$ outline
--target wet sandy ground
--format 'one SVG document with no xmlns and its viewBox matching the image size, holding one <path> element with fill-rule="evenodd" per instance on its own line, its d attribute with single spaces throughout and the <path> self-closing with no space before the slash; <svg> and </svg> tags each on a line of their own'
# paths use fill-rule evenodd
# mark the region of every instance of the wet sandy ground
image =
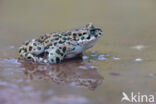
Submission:
<svg viewBox="0 0 156 104">
<path fill-rule="evenodd" d="M 0 104 L 75 104 L 121 104 L 122 92 L 129 94 L 133 91 L 135 93 L 139 92 L 142 94 L 156 94 L 156 54 L 156 46 L 155 48 L 156 40 L 156 20 L 155 22 L 156 14 L 156 2 L 153 0 L 120 0 L 116 1 L 104 0 L 86 0 L 72 1 L 74 0 L 61 1 L 57 0 L 49 1 L 34 0 L 34 1 L 29 0 L 25 1 L 17 0 L 12 1 L 6 0 L 1 0 L 0 3 L 0 74 Z M 84 53 L 82 59 L 69 60 L 61 64 L 51 66 L 34 64 L 17 60 L 18 54 L 18 47 L 26 40 L 39 36 L 40 34 L 58 31 L 62 31 L 77 27 L 80 27 L 92 21 L 97 26 L 101 27 L 104 31 L 104 35 L 93 48 Z M 124 102 L 122 103 L 126 104 L 129 102 Z"/>
</svg>

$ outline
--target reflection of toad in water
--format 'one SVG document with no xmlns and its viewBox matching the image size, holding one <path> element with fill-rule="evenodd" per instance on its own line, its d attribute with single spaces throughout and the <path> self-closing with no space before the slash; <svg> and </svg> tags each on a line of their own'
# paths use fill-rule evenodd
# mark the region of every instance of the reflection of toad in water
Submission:
<svg viewBox="0 0 156 104">
<path fill-rule="evenodd" d="M 31 79 L 34 80 L 34 79 L 41 80 L 48 80 L 56 84 L 62 84 L 60 85 L 67 84 L 73 86 L 85 87 L 91 90 L 97 89 L 95 88 L 100 85 L 101 85 L 103 81 L 103 77 L 98 73 L 96 68 L 95 67 L 91 67 L 83 62 L 81 62 L 83 61 L 78 59 L 76 60 L 68 61 L 60 64 L 54 65 L 56 64 L 51 65 L 47 65 L 35 64 L 24 62 L 20 62 L 22 63 L 22 67 L 26 68 L 25 69 L 24 71 L 26 76 Z"/>
</svg>

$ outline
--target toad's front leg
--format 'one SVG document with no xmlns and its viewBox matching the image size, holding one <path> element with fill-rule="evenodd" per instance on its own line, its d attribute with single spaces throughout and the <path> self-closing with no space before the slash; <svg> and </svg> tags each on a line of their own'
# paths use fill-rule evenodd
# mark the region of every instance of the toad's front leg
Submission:
<svg viewBox="0 0 156 104">
<path fill-rule="evenodd" d="M 45 49 L 45 53 L 47 57 L 47 63 L 58 63 L 62 62 L 66 53 L 67 49 L 65 46 L 63 47 L 52 47 L 46 50 Z"/>
</svg>

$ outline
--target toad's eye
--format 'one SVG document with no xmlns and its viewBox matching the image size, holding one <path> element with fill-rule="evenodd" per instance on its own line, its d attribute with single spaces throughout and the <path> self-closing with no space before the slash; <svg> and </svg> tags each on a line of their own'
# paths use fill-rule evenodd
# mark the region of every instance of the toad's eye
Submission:
<svg viewBox="0 0 156 104">
<path fill-rule="evenodd" d="M 97 29 L 91 29 L 90 32 L 92 34 L 94 34 L 96 30 Z"/>
</svg>

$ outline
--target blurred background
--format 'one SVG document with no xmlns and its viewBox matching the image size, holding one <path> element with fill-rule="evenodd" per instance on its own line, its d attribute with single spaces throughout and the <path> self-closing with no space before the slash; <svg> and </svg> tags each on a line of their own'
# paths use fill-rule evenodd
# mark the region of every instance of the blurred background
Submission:
<svg viewBox="0 0 156 104">
<path fill-rule="evenodd" d="M 156 94 L 156 70 L 155 72 L 156 64 L 156 28 L 156 0 L 43 0 L 0 0 L 0 104 L 50 104 L 117 104 L 121 104 L 122 92 L 127 92 L 128 95 L 132 92 L 140 92 L 143 94 Z M 94 47 L 89 50 L 85 53 L 86 57 L 92 51 L 96 51 L 96 55 L 107 54 L 106 60 L 91 60 L 95 61 L 93 65 L 97 67 L 101 77 L 104 77 L 104 82 L 93 91 L 91 91 L 86 88 L 79 88 L 71 86 L 66 86 L 54 85 L 50 82 L 46 80 L 45 81 L 27 80 L 26 76 L 22 71 L 28 68 L 22 67 L 22 68 L 18 65 L 22 63 L 17 62 L 18 52 L 18 47 L 25 41 L 36 37 L 41 34 L 53 32 L 64 31 L 74 28 L 81 27 L 91 22 L 96 26 L 101 28 L 104 32 L 104 34 Z"/>
</svg>

